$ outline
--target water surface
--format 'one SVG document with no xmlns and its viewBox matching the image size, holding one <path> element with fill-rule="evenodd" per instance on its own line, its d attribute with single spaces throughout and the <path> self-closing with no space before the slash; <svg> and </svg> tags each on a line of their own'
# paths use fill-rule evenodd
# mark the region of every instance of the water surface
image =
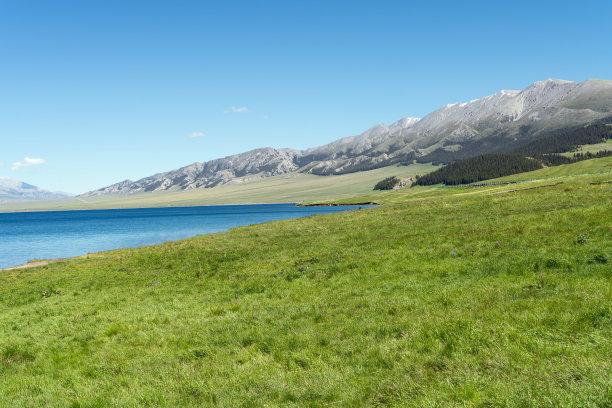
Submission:
<svg viewBox="0 0 612 408">
<path fill-rule="evenodd" d="M 75 256 L 112 249 L 158 244 L 167 241 L 191 237 L 196 235 L 224 231 L 230 228 L 258 223 L 354 209 L 354 206 L 320 207 L 296 207 L 290 204 L 262 204 L 260 205 L 239 205 L 101 210 L 8 213 L 0 213 L 0 268 L 22 264 L 35 259 L 49 259 Z"/>
</svg>

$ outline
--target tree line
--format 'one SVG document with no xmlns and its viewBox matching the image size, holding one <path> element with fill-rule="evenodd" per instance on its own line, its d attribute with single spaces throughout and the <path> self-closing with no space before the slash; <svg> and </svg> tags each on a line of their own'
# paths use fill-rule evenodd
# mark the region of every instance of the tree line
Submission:
<svg viewBox="0 0 612 408">
<path fill-rule="evenodd" d="M 612 127 L 605 124 L 595 124 L 559 134 L 545 137 L 525 144 L 506 153 L 485 154 L 463 160 L 456 161 L 428 174 L 421 176 L 417 176 L 414 185 L 430 185 L 443 183 L 449 185 L 465 184 L 539 169 L 545 166 L 554 166 L 573 163 L 579 161 L 612 155 L 612 151 L 606 150 L 595 153 L 577 153 L 570 157 L 557 154 L 571 151 L 582 145 L 596 144 L 606 140 L 612 138 Z"/>
<path fill-rule="evenodd" d="M 512 153 L 516 153 L 530 156 L 535 155 L 559 153 L 569 152 L 583 145 L 600 143 L 605 140 L 612 138 L 612 126 L 602 124 L 598 124 L 555 135 L 545 137 L 532 141 L 513 150 Z"/>
<path fill-rule="evenodd" d="M 467 184 L 478 181 L 519 173 L 540 169 L 542 165 L 540 161 L 517 154 L 501 153 L 503 154 L 487 154 L 478 156 L 468 159 L 454 162 L 432 172 L 421 176 L 416 176 L 415 185 L 430 185 L 443 183 L 449 185 Z"/>
</svg>

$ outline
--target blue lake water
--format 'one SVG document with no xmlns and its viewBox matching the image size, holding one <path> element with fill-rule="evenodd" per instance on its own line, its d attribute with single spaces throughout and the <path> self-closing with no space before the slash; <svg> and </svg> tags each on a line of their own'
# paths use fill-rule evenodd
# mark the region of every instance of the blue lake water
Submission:
<svg viewBox="0 0 612 408">
<path fill-rule="evenodd" d="M 47 259 L 69 257 L 113 249 L 157 244 L 167 241 L 180 239 L 202 234 L 224 231 L 230 228 L 258 223 L 354 209 L 354 206 L 320 207 L 296 207 L 289 204 L 264 204 L 260 205 L 236 205 L 133 209 L 37 212 L 17 213 L 0 213 L 0 268 L 18 265 L 34 259 Z"/>
</svg>

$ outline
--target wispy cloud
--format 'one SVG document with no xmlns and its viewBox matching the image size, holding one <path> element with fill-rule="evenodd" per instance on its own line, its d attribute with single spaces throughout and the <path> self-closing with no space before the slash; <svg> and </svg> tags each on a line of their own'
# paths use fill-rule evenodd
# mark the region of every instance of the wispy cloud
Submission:
<svg viewBox="0 0 612 408">
<path fill-rule="evenodd" d="M 30 166 L 42 164 L 46 162 L 46 160 L 41 158 L 33 158 L 25 157 L 22 161 L 18 161 L 13 163 L 11 170 L 17 170 L 24 167 L 28 167 Z"/>
<path fill-rule="evenodd" d="M 261 118 L 265 119 L 269 119 L 269 115 L 265 114 L 261 116 L 263 117 Z"/>
<path fill-rule="evenodd" d="M 244 113 L 249 112 L 249 109 L 246 107 L 238 107 L 232 106 L 231 108 L 224 111 L 225 114 L 232 113 Z"/>
<path fill-rule="evenodd" d="M 192 133 L 188 133 L 187 136 L 189 138 L 199 138 L 204 137 L 206 136 L 204 132 L 190 132 Z"/>
</svg>

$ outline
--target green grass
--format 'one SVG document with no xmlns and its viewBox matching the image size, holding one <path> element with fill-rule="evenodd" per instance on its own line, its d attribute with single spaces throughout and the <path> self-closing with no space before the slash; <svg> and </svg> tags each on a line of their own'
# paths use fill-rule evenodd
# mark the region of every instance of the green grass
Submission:
<svg viewBox="0 0 612 408">
<path fill-rule="evenodd" d="M 257 203 L 296 202 L 346 198 L 369 193 L 378 181 L 391 176 L 407 177 L 432 171 L 438 167 L 430 164 L 414 164 L 407 166 L 391 166 L 374 170 L 337 176 L 318 176 L 310 174 L 294 173 L 267 178 L 248 181 L 243 184 L 184 191 L 168 191 L 148 193 L 112 195 L 93 197 L 82 197 L 65 200 L 11 203 L 0 204 L 0 211 L 49 210 L 60 210 L 114 208 L 158 207 Z"/>
<path fill-rule="evenodd" d="M 596 153 L 602 151 L 608 150 L 612 150 L 612 139 L 608 139 L 602 143 L 585 145 L 579 146 L 575 151 L 564 153 L 560 154 L 568 157 L 572 157 L 574 154 L 581 153 L 583 154 L 588 153 Z"/>
<path fill-rule="evenodd" d="M 612 170 L 612 157 L 604 157 L 606 158 L 586 160 L 566 165 L 550 167 L 530 172 L 522 173 L 496 179 L 490 180 L 491 182 L 504 181 L 525 181 L 545 179 L 550 179 L 560 177 L 572 177 L 576 175 L 603 173 L 611 174 Z"/>
<path fill-rule="evenodd" d="M 436 407 L 440 406 L 479 407 L 609 407 L 612 403 L 612 186 L 609 174 L 567 177 L 557 186 L 495 194 L 487 188 L 424 188 L 401 201 L 401 191 L 380 193 L 381 201 L 395 194 L 391 206 L 261 224 L 151 247 L 111 251 L 37 268 L 0 272 L 0 406 L 137 407 L 141 406 L 300 407 Z M 608 158 L 565 171 L 567 175 L 587 168 L 609 168 Z"/>
</svg>

